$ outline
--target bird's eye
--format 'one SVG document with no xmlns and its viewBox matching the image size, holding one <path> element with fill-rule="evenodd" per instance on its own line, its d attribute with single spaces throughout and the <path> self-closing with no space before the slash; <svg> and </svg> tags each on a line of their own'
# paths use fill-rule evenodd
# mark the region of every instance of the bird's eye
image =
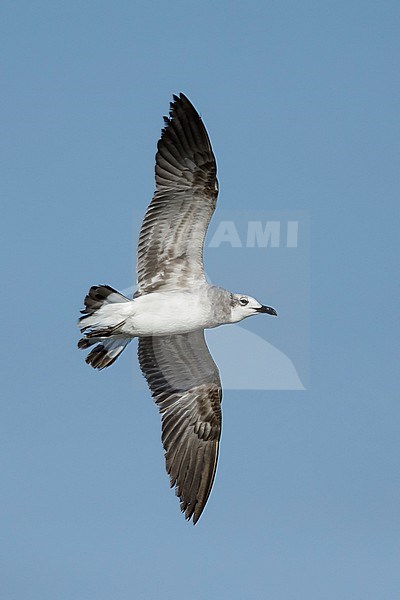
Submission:
<svg viewBox="0 0 400 600">
<path fill-rule="evenodd" d="M 242 306 L 246 306 L 249 302 L 249 300 L 247 298 L 243 297 L 239 299 L 239 302 Z"/>
</svg>

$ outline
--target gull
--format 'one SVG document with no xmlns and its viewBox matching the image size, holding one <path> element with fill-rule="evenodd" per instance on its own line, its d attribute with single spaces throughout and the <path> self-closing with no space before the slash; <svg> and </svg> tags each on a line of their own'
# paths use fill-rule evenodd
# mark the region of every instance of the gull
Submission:
<svg viewBox="0 0 400 600">
<path fill-rule="evenodd" d="M 205 341 L 204 330 L 236 322 L 260 313 L 278 315 L 273 308 L 261 304 L 253 297 L 240 293 L 232 293 L 207 281 L 203 264 L 203 249 L 206 232 L 216 206 L 218 187 L 216 162 L 208 134 L 201 118 L 187 97 L 182 93 L 170 102 L 170 116 L 164 118 L 164 127 L 157 147 L 155 170 L 156 190 L 144 217 L 139 237 L 137 257 L 137 290 L 131 299 L 107 285 L 92 286 L 85 298 L 79 325 L 83 336 L 77 344 L 80 349 L 91 349 L 85 361 L 96 369 L 104 369 L 114 362 L 132 339 L 138 338 L 138 356 L 140 367 L 161 415 L 162 423 L 162 441 L 165 452 L 166 468 L 186 519 L 196 524 L 208 500 L 215 476 L 221 433 L 222 415 L 221 411 L 222 387 L 219 372 Z"/>
</svg>

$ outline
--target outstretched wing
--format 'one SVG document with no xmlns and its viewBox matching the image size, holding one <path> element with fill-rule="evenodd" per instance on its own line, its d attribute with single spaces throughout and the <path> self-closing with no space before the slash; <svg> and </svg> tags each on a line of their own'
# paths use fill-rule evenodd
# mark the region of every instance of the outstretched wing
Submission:
<svg viewBox="0 0 400 600">
<path fill-rule="evenodd" d="M 201 119 L 194 107 L 184 95 L 180 94 L 170 105 L 170 118 L 164 117 L 165 126 L 158 144 L 155 169 L 156 191 L 145 215 L 139 238 L 137 267 L 138 283 L 138 294 L 148 293 L 160 289 L 171 289 L 189 287 L 198 284 L 199 279 L 204 279 L 202 252 L 207 228 L 215 207 L 218 193 L 217 172 L 215 159 L 207 132 Z"/>
<path fill-rule="evenodd" d="M 168 336 L 140 338 L 138 349 L 139 364 L 162 416 L 162 440 L 165 452 L 166 468 L 170 478 L 171 487 L 176 486 L 176 494 L 181 502 L 181 509 L 187 519 L 193 518 L 193 524 L 197 522 L 207 502 L 212 486 L 217 464 L 222 418 L 221 404 L 222 394 L 221 384 L 218 370 L 208 350 L 204 337 L 203 330 L 192 333 Z"/>
</svg>

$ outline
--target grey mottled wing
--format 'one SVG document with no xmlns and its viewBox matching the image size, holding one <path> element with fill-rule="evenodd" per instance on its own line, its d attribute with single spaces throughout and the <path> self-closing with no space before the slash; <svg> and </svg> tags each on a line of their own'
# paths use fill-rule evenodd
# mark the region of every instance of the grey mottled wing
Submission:
<svg viewBox="0 0 400 600">
<path fill-rule="evenodd" d="M 207 228 L 215 207 L 218 193 L 217 172 L 215 159 L 207 132 L 201 119 L 194 107 L 184 95 L 180 94 L 170 106 L 170 118 L 164 117 L 165 126 L 158 144 L 155 169 L 156 191 L 145 215 L 139 238 L 137 267 L 138 283 L 138 294 L 148 293 L 160 289 L 190 288 L 204 278 L 202 253 Z"/>
<path fill-rule="evenodd" d="M 176 485 L 176 494 L 181 502 L 181 509 L 187 519 L 193 518 L 194 525 L 199 518 L 207 502 L 212 486 L 217 464 L 222 418 L 221 404 L 222 394 L 219 372 L 208 350 L 204 337 L 203 330 L 185 334 L 156 337 L 140 338 L 138 350 L 139 363 L 162 417 L 162 440 L 165 452 L 166 468 L 170 478 L 171 487 Z"/>
</svg>

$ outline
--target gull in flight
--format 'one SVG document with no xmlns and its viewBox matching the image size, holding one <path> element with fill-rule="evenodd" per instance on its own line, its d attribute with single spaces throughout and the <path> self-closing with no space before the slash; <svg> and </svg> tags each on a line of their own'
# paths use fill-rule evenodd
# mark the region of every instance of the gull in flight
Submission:
<svg viewBox="0 0 400 600">
<path fill-rule="evenodd" d="M 162 418 L 162 441 L 165 452 L 166 468 L 186 519 L 197 522 L 208 500 L 216 471 L 222 420 L 221 406 L 222 388 L 218 369 L 209 352 L 204 336 L 204 330 L 225 324 L 236 323 L 248 317 L 262 313 L 276 315 L 276 311 L 248 295 L 230 292 L 207 282 L 203 265 L 203 247 L 207 228 L 216 206 L 218 187 L 216 162 L 205 126 L 195 108 L 183 93 L 170 104 L 170 117 L 164 117 L 164 125 L 157 149 L 155 170 L 156 190 L 144 218 L 139 236 L 137 259 L 137 291 L 131 299 L 107 285 L 92 286 L 85 298 L 79 325 L 83 336 L 77 344 L 80 349 L 90 349 L 85 361 L 96 369 L 104 369 L 114 362 L 133 338 L 138 338 L 138 355 L 140 366 Z"/>
</svg>

